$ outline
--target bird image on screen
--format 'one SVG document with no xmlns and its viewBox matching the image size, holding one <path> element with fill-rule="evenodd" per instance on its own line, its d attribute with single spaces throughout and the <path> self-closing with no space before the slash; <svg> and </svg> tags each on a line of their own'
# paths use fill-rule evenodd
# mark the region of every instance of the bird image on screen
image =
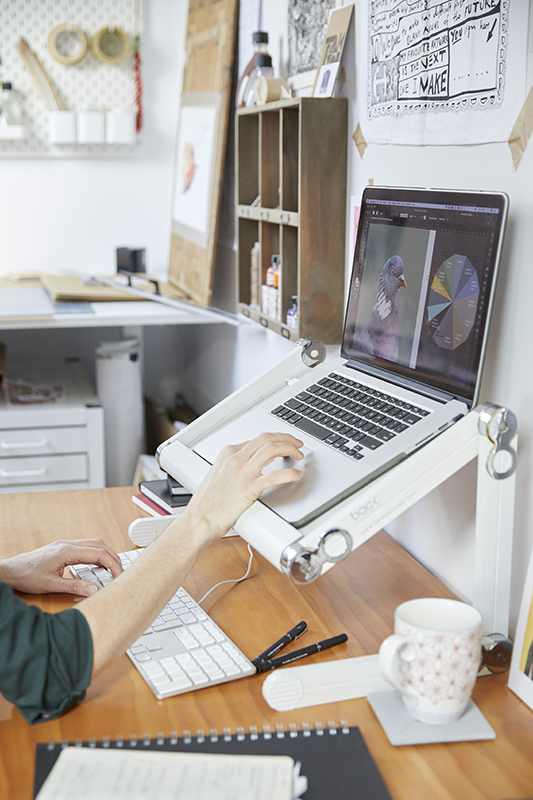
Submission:
<svg viewBox="0 0 533 800">
<path fill-rule="evenodd" d="M 396 363 L 398 356 L 399 322 L 396 298 L 399 289 L 407 286 L 404 274 L 404 262 L 400 256 L 394 255 L 385 262 L 380 275 L 375 302 L 368 323 L 355 333 L 353 341 L 354 348 Z"/>
</svg>

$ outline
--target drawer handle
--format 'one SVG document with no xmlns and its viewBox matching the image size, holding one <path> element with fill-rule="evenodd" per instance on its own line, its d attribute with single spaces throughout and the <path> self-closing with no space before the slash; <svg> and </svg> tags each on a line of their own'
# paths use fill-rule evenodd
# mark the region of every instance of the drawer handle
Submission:
<svg viewBox="0 0 533 800">
<path fill-rule="evenodd" d="M 8 470 L 0 469 L 0 477 L 4 478 L 23 477 L 31 477 L 43 475 L 47 472 L 46 468 L 42 468 L 34 470 Z"/>
<path fill-rule="evenodd" d="M 288 213 L 282 212 L 280 215 L 280 219 L 282 223 L 287 224 L 290 222 L 290 213 Z"/>
<path fill-rule="evenodd" d="M 1 448 L 6 450 L 11 449 L 34 448 L 42 447 L 48 444 L 48 440 L 45 438 L 37 441 L 31 442 L 6 442 L 2 441 L 0 444 Z"/>
</svg>

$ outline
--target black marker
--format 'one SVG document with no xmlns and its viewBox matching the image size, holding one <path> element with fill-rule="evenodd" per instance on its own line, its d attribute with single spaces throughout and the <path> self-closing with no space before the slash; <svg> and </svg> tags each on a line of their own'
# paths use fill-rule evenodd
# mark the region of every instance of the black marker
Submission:
<svg viewBox="0 0 533 800">
<path fill-rule="evenodd" d="M 309 646 L 277 658 L 263 661 L 256 665 L 256 669 L 257 673 L 262 673 L 288 664 L 347 641 L 348 636 L 344 633 L 337 636 L 330 638 Z"/>
<path fill-rule="evenodd" d="M 301 621 L 262 653 L 252 660 L 252 662 L 256 667 L 262 662 L 273 657 L 285 646 L 299 637 L 307 630 L 308 626 L 305 621 Z"/>
</svg>

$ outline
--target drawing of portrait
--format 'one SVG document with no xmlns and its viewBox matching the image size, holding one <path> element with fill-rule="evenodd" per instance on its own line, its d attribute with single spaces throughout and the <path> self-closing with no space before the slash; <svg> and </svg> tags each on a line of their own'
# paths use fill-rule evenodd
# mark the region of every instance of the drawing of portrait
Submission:
<svg viewBox="0 0 533 800">
<path fill-rule="evenodd" d="M 291 76 L 307 72 L 317 68 L 328 21 L 329 11 L 335 8 L 335 0 L 289 0 L 288 15 L 289 75 Z"/>
<path fill-rule="evenodd" d="M 174 223 L 179 224 L 180 235 L 203 246 L 208 234 L 213 188 L 213 169 L 216 139 L 217 109 L 213 107 L 201 106 L 184 106 L 181 110 L 179 124 L 176 151 L 173 210 L 172 216 Z"/>
</svg>

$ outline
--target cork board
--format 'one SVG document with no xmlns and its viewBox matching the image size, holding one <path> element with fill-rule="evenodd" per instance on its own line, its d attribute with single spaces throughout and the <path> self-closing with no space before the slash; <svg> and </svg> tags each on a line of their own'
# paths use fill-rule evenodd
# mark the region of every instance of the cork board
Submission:
<svg viewBox="0 0 533 800">
<path fill-rule="evenodd" d="M 190 0 L 186 40 L 186 60 L 183 79 L 183 90 L 177 132 L 172 212 L 171 243 L 168 276 L 168 281 L 192 300 L 204 306 L 210 306 L 220 197 L 225 150 L 227 139 L 238 0 Z"/>
</svg>

